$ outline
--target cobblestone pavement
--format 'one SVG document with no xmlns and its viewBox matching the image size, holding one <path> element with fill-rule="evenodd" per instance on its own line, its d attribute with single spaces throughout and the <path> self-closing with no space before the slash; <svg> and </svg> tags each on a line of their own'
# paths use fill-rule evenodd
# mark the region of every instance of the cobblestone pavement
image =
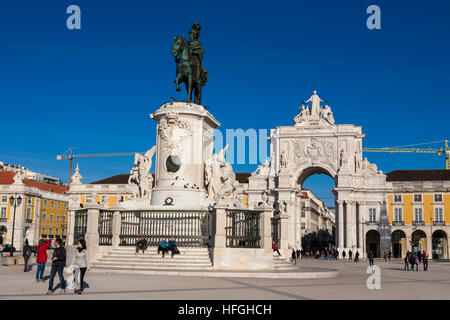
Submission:
<svg viewBox="0 0 450 320">
<path fill-rule="evenodd" d="M 336 261 L 309 259 L 302 259 L 298 265 L 310 268 L 329 268 L 338 269 L 340 274 L 337 278 L 308 280 L 225 278 L 212 278 L 161 276 L 153 276 L 126 274 L 111 274 L 87 273 L 85 281 L 90 285 L 81 296 L 70 293 L 61 296 L 57 288 L 52 296 L 46 296 L 48 281 L 44 284 L 34 282 L 35 266 L 29 273 L 24 273 L 22 266 L 0 266 L 0 299 L 68 299 L 72 300 L 113 299 L 197 299 L 201 300 L 220 299 L 268 299 L 272 300 L 281 299 L 450 299 L 450 263 L 438 262 L 430 262 L 429 271 L 425 272 L 420 267 L 419 272 L 403 271 L 403 262 L 399 260 L 388 262 L 376 259 L 375 264 L 381 268 L 381 289 L 368 290 L 366 283 L 367 278 L 371 275 L 366 273 L 368 265 L 367 260 L 357 263 L 346 261 Z M 49 275 L 49 266 L 44 274 Z M 58 283 L 57 276 L 54 283 Z"/>
</svg>

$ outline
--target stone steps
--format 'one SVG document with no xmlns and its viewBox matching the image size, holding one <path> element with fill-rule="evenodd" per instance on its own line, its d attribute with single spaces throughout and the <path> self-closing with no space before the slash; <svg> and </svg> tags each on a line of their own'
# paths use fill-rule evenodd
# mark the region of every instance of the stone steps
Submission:
<svg viewBox="0 0 450 320">
<path fill-rule="evenodd" d="M 171 270 L 203 270 L 207 271 L 213 269 L 211 260 L 209 256 L 209 252 L 207 248 L 197 248 L 179 247 L 180 254 L 176 254 L 172 259 L 170 250 L 163 259 L 161 254 L 157 254 L 157 248 L 151 248 L 146 250 L 143 255 L 142 251 L 135 253 L 135 247 L 120 247 L 113 250 L 99 259 L 99 260 L 92 264 L 93 269 L 101 270 L 120 271 Z"/>
<path fill-rule="evenodd" d="M 274 270 L 283 270 L 283 271 L 299 269 L 298 268 L 297 266 L 292 264 L 292 262 L 287 261 L 283 258 L 278 256 L 278 254 L 274 254 L 273 257 L 273 262 Z"/>
</svg>

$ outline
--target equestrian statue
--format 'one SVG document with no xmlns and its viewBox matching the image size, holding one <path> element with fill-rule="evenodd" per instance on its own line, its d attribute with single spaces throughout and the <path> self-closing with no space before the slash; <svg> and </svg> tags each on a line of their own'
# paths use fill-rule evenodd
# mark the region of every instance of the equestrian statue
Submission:
<svg viewBox="0 0 450 320">
<path fill-rule="evenodd" d="M 209 75 L 202 65 L 202 59 L 204 54 L 204 50 L 199 40 L 198 39 L 200 35 L 200 26 L 198 22 L 195 22 L 192 27 L 189 33 L 189 41 L 182 36 L 183 35 L 175 37 L 172 49 L 172 54 L 175 58 L 175 61 L 177 65 L 175 82 L 177 91 L 181 90 L 179 84 L 184 81 L 188 96 L 187 102 L 192 102 L 192 93 L 194 93 L 194 102 L 197 104 L 201 104 L 202 94 L 202 87 L 205 86 Z"/>
</svg>

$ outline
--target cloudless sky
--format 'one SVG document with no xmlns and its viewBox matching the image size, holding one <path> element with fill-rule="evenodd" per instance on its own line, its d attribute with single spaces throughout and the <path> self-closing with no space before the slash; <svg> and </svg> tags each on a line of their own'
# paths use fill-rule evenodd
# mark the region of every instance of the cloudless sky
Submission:
<svg viewBox="0 0 450 320">
<path fill-rule="evenodd" d="M 442 0 L 425 1 L 413 0 L 367 1 L 363 0 L 273 1 L 239 1 L 57 0 L 0 1 L 0 161 L 20 165 L 67 180 L 69 161 L 56 161 L 56 155 L 64 153 L 70 145 L 76 148 L 74 154 L 145 151 L 155 144 L 156 123 L 148 116 L 172 96 L 184 100 L 186 91 L 176 93 L 174 84 L 175 64 L 171 52 L 173 37 L 182 34 L 187 37 L 192 23 L 197 20 L 202 26 L 200 40 L 205 49 L 203 64 L 210 75 L 202 101 L 221 123 L 221 129 L 273 128 L 292 124 L 300 103 L 317 90 L 321 98 L 327 100 L 333 111 L 337 124 L 354 124 L 363 127 L 364 147 L 393 146 L 449 139 L 450 43 L 450 2 Z M 386 173 L 396 169 L 430 169 L 445 168 L 444 156 L 433 155 L 369 153 L 364 155 Z M 86 183 L 120 173 L 128 173 L 132 165 L 133 157 L 77 159 Z M 68 30 L 66 26 L 66 8 L 72 4 L 80 5 L 82 14 L 82 30 Z M 366 26 L 366 8 L 373 3 L 381 8 L 381 30 L 368 30 Z M 304 186 L 330 189 L 332 181 L 324 188 L 322 176 L 312 176 Z M 235 171 L 253 171 L 256 165 L 234 165 Z M 326 190 L 315 193 L 326 197 Z"/>
</svg>

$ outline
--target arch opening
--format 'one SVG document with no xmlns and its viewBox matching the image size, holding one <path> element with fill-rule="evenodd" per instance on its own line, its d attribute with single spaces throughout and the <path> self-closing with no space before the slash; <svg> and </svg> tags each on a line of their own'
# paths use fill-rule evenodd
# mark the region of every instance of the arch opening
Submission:
<svg viewBox="0 0 450 320">
<path fill-rule="evenodd" d="M 368 254 L 371 250 L 372 252 L 376 258 L 380 258 L 381 251 L 381 247 L 380 234 L 377 230 L 371 230 L 366 233 L 366 249 Z"/>
<path fill-rule="evenodd" d="M 335 195 L 334 193 L 335 181 L 329 171 L 323 168 L 315 166 L 303 169 L 299 174 L 296 181 L 300 191 L 296 202 L 300 228 L 300 235 L 302 242 L 302 248 L 307 251 L 315 253 L 324 251 L 336 248 L 335 213 Z"/>
<path fill-rule="evenodd" d="M 391 252 L 394 258 L 399 258 L 403 257 L 404 254 L 406 254 L 407 248 L 406 235 L 404 231 L 400 230 L 395 230 L 391 235 Z"/>
<path fill-rule="evenodd" d="M 442 230 L 437 230 L 433 232 L 432 237 L 432 260 L 448 259 L 449 255 L 448 254 L 448 238 L 446 233 Z"/>
<path fill-rule="evenodd" d="M 416 230 L 412 233 L 411 238 L 411 250 L 414 254 L 418 254 L 420 252 L 425 251 L 429 251 L 427 247 L 427 238 L 426 233 L 422 230 Z"/>
</svg>

